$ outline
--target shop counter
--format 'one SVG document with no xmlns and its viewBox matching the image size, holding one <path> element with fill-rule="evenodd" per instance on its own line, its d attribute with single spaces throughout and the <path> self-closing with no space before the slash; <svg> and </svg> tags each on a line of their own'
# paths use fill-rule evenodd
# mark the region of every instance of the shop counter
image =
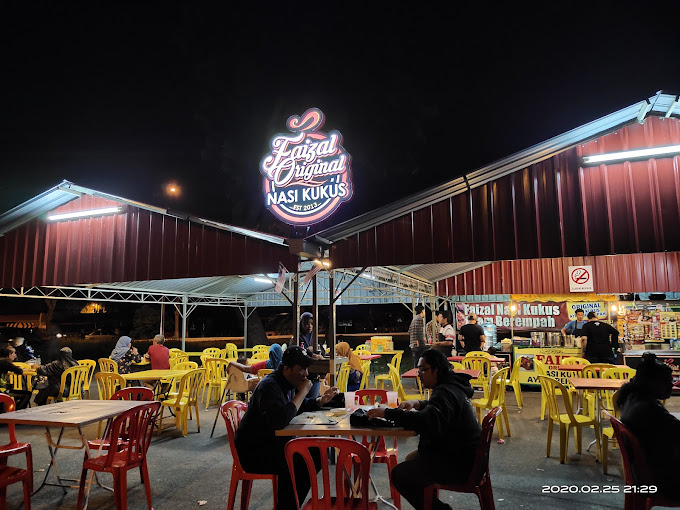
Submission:
<svg viewBox="0 0 680 510">
<path fill-rule="evenodd" d="M 546 370 L 546 375 L 554 378 L 566 385 L 571 377 L 580 377 L 579 371 L 570 371 L 560 370 L 560 366 L 563 358 L 570 357 L 581 357 L 581 349 L 576 347 L 529 347 L 513 346 L 513 360 L 523 357 L 527 360 L 520 365 L 519 376 L 519 380 L 521 384 L 540 386 L 540 384 L 534 362 L 535 359 L 544 363 Z"/>
</svg>

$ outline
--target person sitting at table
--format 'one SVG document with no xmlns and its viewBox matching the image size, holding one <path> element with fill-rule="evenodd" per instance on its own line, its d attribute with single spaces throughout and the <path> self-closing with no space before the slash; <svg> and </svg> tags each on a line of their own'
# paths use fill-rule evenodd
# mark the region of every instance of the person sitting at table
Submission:
<svg viewBox="0 0 680 510">
<path fill-rule="evenodd" d="M 361 359 L 351 350 L 350 345 L 346 342 L 340 342 L 335 346 L 336 356 L 347 357 L 350 369 L 347 386 L 347 391 L 355 391 L 359 389 L 361 384 L 361 380 L 363 375 L 361 371 Z"/>
<path fill-rule="evenodd" d="M 637 367 L 636 375 L 619 389 L 616 405 L 621 411 L 620 419 L 638 439 L 654 478 L 654 483 L 662 495 L 673 500 L 680 500 L 680 486 L 677 482 L 675 470 L 670 467 L 675 466 L 680 458 L 680 444 L 677 440 L 680 435 L 680 421 L 670 414 L 660 401 L 669 398 L 672 392 L 673 380 L 671 367 L 659 361 L 655 354 L 646 351 Z"/>
<path fill-rule="evenodd" d="M 170 369 L 169 356 L 169 349 L 163 345 L 165 341 L 163 334 L 156 334 L 153 340 L 153 344 L 148 349 L 145 358 L 148 359 L 151 365 L 151 369 L 157 370 L 158 369 Z"/>
<path fill-rule="evenodd" d="M 251 365 L 247 365 L 247 359 L 240 357 L 238 362 L 230 362 L 228 366 L 237 368 L 239 370 L 247 374 L 252 374 L 254 377 L 248 379 L 248 391 L 253 391 L 260 381 L 260 377 L 255 377 L 259 370 L 266 369 L 271 369 L 276 370 L 281 363 L 283 352 L 282 347 L 278 344 L 272 344 L 269 349 L 269 359 L 260 361 Z"/>
<path fill-rule="evenodd" d="M 314 411 L 331 400 L 337 393 L 337 388 L 332 388 L 315 399 L 307 398 L 312 385 L 308 377 L 308 368 L 312 363 L 312 359 L 300 346 L 291 346 L 283 354 L 281 364 L 275 372 L 266 378 L 255 388 L 247 409 L 236 432 L 235 443 L 242 466 L 247 472 L 278 475 L 277 494 L 278 504 L 276 509 L 296 509 L 296 504 L 290 475 L 284 454 L 285 444 L 293 438 L 276 436 L 274 431 L 284 429 L 296 415 L 304 411 Z M 304 501 L 310 488 L 309 477 L 306 468 L 299 457 L 295 461 L 295 477 L 299 501 Z M 317 454 L 316 458 L 317 472 L 320 468 L 320 458 Z"/>
<path fill-rule="evenodd" d="M 131 338 L 128 336 L 121 336 L 118 341 L 110 356 L 112 360 L 117 362 L 118 366 L 118 374 L 129 374 L 131 371 L 131 366 L 133 362 L 140 363 L 142 358 L 136 347 L 131 346 Z"/>
<path fill-rule="evenodd" d="M 394 467 L 391 474 L 391 483 L 417 510 L 423 509 L 424 488 L 432 483 L 450 484 L 461 483 L 467 479 L 473 464 L 481 430 L 475 411 L 470 401 L 473 391 L 469 383 L 471 376 L 454 373 L 450 364 L 442 352 L 431 349 L 424 352 L 418 363 L 418 371 L 423 387 L 432 389 L 431 399 L 419 401 L 415 400 L 402 402 L 397 409 L 379 407 L 368 411 L 368 418 L 383 417 L 407 429 L 416 431 L 420 435 L 418 450 L 408 454 L 403 462 Z M 431 507 L 435 509 L 452 508 L 435 498 Z"/>
<path fill-rule="evenodd" d="M 35 354 L 33 348 L 25 343 L 25 337 L 17 337 L 12 340 L 11 344 L 16 351 L 16 355 L 17 359 L 16 361 L 25 363 L 36 359 Z"/>
<path fill-rule="evenodd" d="M 47 377 L 46 387 L 39 390 L 34 400 L 37 405 L 44 405 L 50 396 L 54 397 L 58 397 L 61 384 L 61 377 L 64 371 L 73 366 L 79 365 L 72 355 L 72 350 L 68 347 L 64 347 L 60 349 L 58 359 L 37 368 L 37 375 Z"/>
<path fill-rule="evenodd" d="M 10 372 L 23 377 L 23 370 L 12 362 L 16 359 L 16 353 L 14 347 L 9 345 L 4 347 L 0 348 L 0 392 L 4 393 L 12 397 L 15 401 L 16 409 L 23 409 L 28 406 L 32 392 L 25 390 L 18 390 L 9 384 L 9 378 L 7 374 Z"/>
</svg>

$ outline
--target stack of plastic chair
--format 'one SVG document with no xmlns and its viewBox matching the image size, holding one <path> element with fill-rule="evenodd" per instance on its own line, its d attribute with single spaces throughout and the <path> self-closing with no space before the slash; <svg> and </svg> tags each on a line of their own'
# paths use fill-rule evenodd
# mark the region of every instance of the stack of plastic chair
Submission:
<svg viewBox="0 0 680 510">
<path fill-rule="evenodd" d="M 109 358 L 99 358 L 98 360 L 99 368 L 100 372 L 109 372 L 118 373 L 118 363 Z"/>
<path fill-rule="evenodd" d="M 444 484 L 433 484 L 426 487 L 424 493 L 424 504 L 423 508 L 432 508 L 432 502 L 433 496 L 438 496 L 439 490 L 445 490 L 464 493 L 473 493 L 477 495 L 482 510 L 493 510 L 495 506 L 489 470 L 489 453 L 494 424 L 501 410 L 500 408 L 493 408 L 484 418 L 482 424 L 482 429 L 473 465 L 467 480 L 461 484 L 450 485 Z"/>
<path fill-rule="evenodd" d="M 87 394 L 87 398 L 90 399 L 90 394 L 89 390 L 91 386 L 93 375 L 97 364 L 94 360 L 86 359 L 78 360 L 78 364 L 81 366 L 85 366 L 89 369 L 84 383 L 83 391 Z"/>
<path fill-rule="evenodd" d="M 150 481 L 146 459 L 147 452 L 150 444 L 155 419 L 161 404 L 157 402 L 150 402 L 144 405 L 135 407 L 122 413 L 114 419 L 105 439 L 110 444 L 118 444 L 121 439 L 125 442 L 126 447 L 122 449 L 116 448 L 109 448 L 104 454 L 84 460 L 77 506 L 78 510 L 86 507 L 89 493 L 89 484 L 87 496 L 85 492 L 88 470 L 112 473 L 114 482 L 114 494 L 117 508 L 124 509 L 127 505 L 127 470 L 139 468 L 145 489 L 148 509 L 152 510 L 152 499 Z"/>
<path fill-rule="evenodd" d="M 6 508 L 6 488 L 15 483 L 22 482 L 23 488 L 24 506 L 26 510 L 30 510 L 31 496 L 33 489 L 33 472 L 32 451 L 30 443 L 18 443 L 16 437 L 14 424 L 8 424 L 9 439 L 9 443 L 0 446 L 0 508 Z M 6 460 L 10 457 L 19 454 L 26 454 L 26 469 L 22 469 L 17 467 L 9 466 Z M 4 409 L 4 412 L 11 412 L 15 410 L 15 403 L 11 396 L 0 392 L 0 403 Z"/>
<path fill-rule="evenodd" d="M 391 377 L 389 373 L 385 375 L 375 375 L 375 386 L 380 389 L 384 389 L 384 383 L 387 381 L 391 381 Z M 394 367 L 399 374 L 400 372 L 400 367 L 402 359 L 403 351 L 394 355 L 391 360 L 388 364 Z M 392 389 L 396 391 L 396 387 Z"/>
<path fill-rule="evenodd" d="M 657 486 L 648 463 L 643 449 L 637 437 L 618 419 L 607 412 L 606 414 L 610 421 L 622 455 L 626 486 L 636 488 Z M 624 510 L 650 509 L 655 506 L 668 507 L 680 507 L 680 500 L 671 500 L 659 494 L 644 493 L 633 490 L 626 493 L 625 497 Z"/>
<path fill-rule="evenodd" d="M 274 508 L 277 508 L 277 487 L 278 479 L 276 475 L 268 474 L 259 474 L 249 473 L 244 470 L 240 463 L 238 452 L 235 446 L 235 434 L 248 405 L 240 401 L 228 401 L 221 405 L 219 412 L 222 414 L 226 425 L 232 460 L 232 467 L 228 500 L 228 510 L 234 510 L 236 496 L 238 489 L 238 482 L 242 481 L 241 498 L 241 508 L 245 509 L 248 507 L 253 480 L 271 480 L 273 490 Z"/>
<path fill-rule="evenodd" d="M 217 358 L 207 358 L 205 362 L 206 375 L 205 380 L 205 397 L 206 409 L 208 408 L 211 396 L 213 397 L 214 403 L 220 403 L 219 401 L 228 376 L 227 369 L 230 362 L 225 359 Z"/>
<path fill-rule="evenodd" d="M 463 359 L 463 364 L 466 370 L 479 370 L 480 372 L 478 378 L 469 380 L 472 387 L 481 387 L 484 394 L 484 398 L 488 398 L 489 386 L 489 377 L 491 366 L 488 357 L 468 354 Z"/>
<path fill-rule="evenodd" d="M 48 404 L 56 401 L 77 400 L 82 400 L 82 396 L 83 386 L 88 374 L 88 367 L 77 365 L 69 368 L 62 373 L 60 387 L 58 395 L 56 397 L 50 396 L 46 399 Z"/>
<path fill-rule="evenodd" d="M 198 394 L 203 385 L 205 374 L 205 369 L 196 369 L 190 371 L 183 376 L 179 382 L 177 395 L 163 401 L 162 404 L 158 428 L 158 434 L 162 431 L 163 410 L 167 406 L 175 415 L 175 426 L 182 431 L 183 436 L 187 436 L 188 430 L 188 418 L 190 409 L 195 407 L 197 428 L 200 433 L 200 418 L 198 408 Z"/>
<path fill-rule="evenodd" d="M 393 436 L 393 443 L 391 448 L 387 448 L 384 436 L 380 438 L 376 447 L 373 462 L 376 463 L 387 463 L 388 477 L 390 481 L 390 487 L 391 493 L 395 506 L 400 507 L 400 493 L 391 485 L 391 472 L 393 468 L 398 462 L 398 446 L 397 437 Z M 387 391 L 378 389 L 369 389 L 367 390 L 360 390 L 355 392 L 355 397 L 358 401 L 359 405 L 375 405 L 379 403 L 383 405 L 387 405 L 388 401 Z M 362 440 L 363 445 L 369 447 L 369 440 L 365 436 Z"/>
<path fill-rule="evenodd" d="M 370 453 L 364 445 L 353 440 L 344 438 L 329 438 L 311 437 L 294 439 L 285 444 L 285 454 L 292 481 L 298 509 L 302 507 L 297 495 L 294 465 L 294 459 L 298 456 L 302 457 L 308 472 L 309 481 L 311 485 L 311 500 L 306 508 L 320 509 L 343 508 L 362 509 L 377 508 L 377 503 L 369 501 L 369 478 L 371 463 Z M 354 466 L 354 479 L 346 469 L 335 469 L 335 496 L 330 495 L 332 491 L 330 486 L 331 472 L 329 450 L 334 450 L 336 454 L 336 466 Z M 321 458 L 321 480 L 323 480 L 323 488 L 321 492 L 311 450 L 319 451 Z M 358 488 L 354 484 L 355 480 L 359 481 Z M 348 490 L 348 486 L 352 488 L 351 495 Z"/>
<path fill-rule="evenodd" d="M 180 364 L 181 363 L 189 362 L 189 358 L 188 354 L 183 354 L 179 353 L 169 357 L 169 364 L 171 369 L 175 369 L 176 365 Z"/>
<path fill-rule="evenodd" d="M 560 437 L 560 463 L 566 463 L 567 459 L 569 428 L 574 427 L 575 438 L 578 453 L 582 452 L 582 427 L 594 427 L 598 458 L 601 458 L 599 420 L 590 416 L 574 414 L 568 392 L 565 386 L 555 379 L 540 374 L 538 377 L 548 402 L 549 418 L 546 456 L 550 457 L 551 442 L 554 423 L 559 425 Z M 563 406 L 559 405 L 557 389 L 559 391 Z M 567 412 L 561 413 L 561 407 Z"/>
<path fill-rule="evenodd" d="M 500 370 L 493 376 L 490 387 L 489 398 L 479 398 L 470 400 L 476 409 L 479 421 L 482 422 L 482 410 L 494 408 L 498 407 L 501 408 L 507 431 L 507 435 L 511 436 L 510 428 L 506 403 L 505 392 L 509 368 L 505 368 Z M 504 439 L 503 420 L 498 420 L 498 430 L 500 440 Z"/>
<path fill-rule="evenodd" d="M 520 382 L 519 379 L 519 373 L 521 366 L 521 355 L 513 364 L 512 369 L 506 383 L 512 386 L 516 399 L 519 410 L 523 408 L 523 401 Z"/>
<path fill-rule="evenodd" d="M 350 367 L 348 363 L 343 363 L 338 373 L 335 386 L 337 387 L 339 392 L 342 393 L 347 392 L 348 378 L 349 380 Z"/>
</svg>

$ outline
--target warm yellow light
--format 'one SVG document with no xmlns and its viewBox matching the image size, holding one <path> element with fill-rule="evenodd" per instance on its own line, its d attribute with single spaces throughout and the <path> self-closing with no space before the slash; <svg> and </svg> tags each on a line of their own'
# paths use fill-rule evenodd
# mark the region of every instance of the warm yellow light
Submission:
<svg viewBox="0 0 680 510">
<path fill-rule="evenodd" d="M 616 305 L 612 305 L 611 308 L 612 311 L 615 312 L 619 309 L 617 307 Z"/>
<path fill-rule="evenodd" d="M 177 184 L 177 183 L 172 182 L 165 185 L 165 194 L 172 197 L 178 197 L 181 193 L 181 189 Z"/>
<path fill-rule="evenodd" d="M 513 313 L 514 312 L 517 310 L 517 306 L 514 304 L 513 303 L 510 307 L 510 309 Z"/>
</svg>

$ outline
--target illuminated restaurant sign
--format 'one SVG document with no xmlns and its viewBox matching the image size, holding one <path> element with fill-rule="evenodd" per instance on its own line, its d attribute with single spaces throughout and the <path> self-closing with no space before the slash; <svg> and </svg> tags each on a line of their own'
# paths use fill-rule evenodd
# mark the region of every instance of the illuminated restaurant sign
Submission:
<svg viewBox="0 0 680 510">
<path fill-rule="evenodd" d="M 324 114 L 317 108 L 310 108 L 301 116 L 291 116 L 285 125 L 293 134 L 277 134 L 270 140 L 270 152 L 261 160 L 260 170 L 264 176 L 264 195 L 266 207 L 277 217 L 283 221 L 292 225 L 307 225 L 319 222 L 330 216 L 341 204 L 351 198 L 353 191 L 351 179 L 351 158 L 342 146 L 342 135 L 337 131 L 321 132 L 325 119 Z"/>
</svg>

